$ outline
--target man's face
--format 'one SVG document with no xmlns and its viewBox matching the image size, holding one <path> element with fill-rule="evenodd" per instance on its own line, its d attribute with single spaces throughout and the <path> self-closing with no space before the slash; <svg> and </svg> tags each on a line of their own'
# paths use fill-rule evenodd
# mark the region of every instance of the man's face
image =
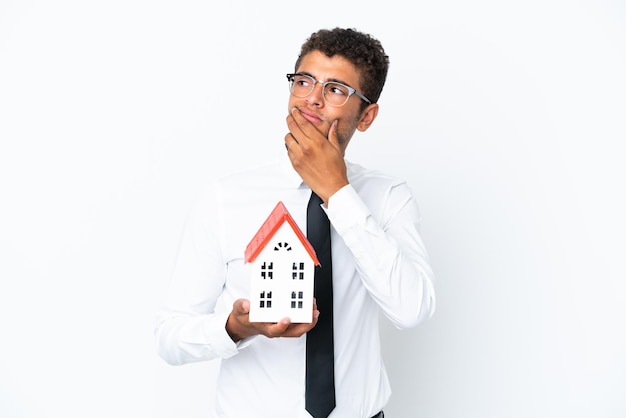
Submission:
<svg viewBox="0 0 626 418">
<path fill-rule="evenodd" d="M 338 120 L 338 138 L 343 152 L 346 148 L 360 121 L 362 115 L 361 108 L 361 99 L 353 94 L 343 106 L 335 107 L 325 103 L 323 96 L 321 83 L 317 83 L 314 89 L 307 97 L 301 98 L 290 95 L 288 107 L 289 112 L 295 107 L 299 109 L 304 117 L 309 121 L 322 133 L 327 137 L 331 125 L 334 120 Z M 303 57 L 296 72 L 310 75 L 317 80 L 326 81 L 336 81 L 347 85 L 360 91 L 359 74 L 354 65 L 344 58 L 339 56 L 329 57 L 318 51 L 312 51 Z"/>
</svg>

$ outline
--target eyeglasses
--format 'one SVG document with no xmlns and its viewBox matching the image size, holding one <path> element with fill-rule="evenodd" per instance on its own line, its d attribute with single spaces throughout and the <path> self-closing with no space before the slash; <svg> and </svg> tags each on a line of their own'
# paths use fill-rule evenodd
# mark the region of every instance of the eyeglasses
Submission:
<svg viewBox="0 0 626 418">
<path fill-rule="evenodd" d="M 355 89 L 347 85 L 338 82 L 317 80 L 313 77 L 305 74 L 297 73 L 285 75 L 289 82 L 290 93 L 296 97 L 303 98 L 311 94 L 316 84 L 318 83 L 322 84 L 323 98 L 326 104 L 337 107 L 343 106 L 347 102 L 351 95 L 355 94 L 370 105 L 371 101 Z"/>
</svg>

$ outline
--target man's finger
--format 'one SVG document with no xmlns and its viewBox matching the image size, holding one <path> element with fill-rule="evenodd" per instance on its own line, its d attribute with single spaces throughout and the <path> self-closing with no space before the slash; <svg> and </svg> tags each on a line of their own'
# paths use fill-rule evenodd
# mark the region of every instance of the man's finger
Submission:
<svg viewBox="0 0 626 418">
<path fill-rule="evenodd" d="M 329 129 L 329 132 L 328 137 L 329 141 L 337 150 L 341 149 L 337 133 L 338 120 L 337 119 L 332 122 L 332 123 Z"/>
<path fill-rule="evenodd" d="M 303 135 L 303 130 L 301 124 L 298 119 L 306 121 L 302 115 L 295 115 L 299 113 L 295 107 L 287 117 L 287 125 L 295 140 L 295 135 L 293 135 L 294 131 L 297 135 Z"/>
<path fill-rule="evenodd" d="M 249 313 L 249 311 L 250 305 L 248 300 L 246 299 L 237 299 L 233 304 L 233 312 L 237 315 L 244 315 Z"/>
</svg>

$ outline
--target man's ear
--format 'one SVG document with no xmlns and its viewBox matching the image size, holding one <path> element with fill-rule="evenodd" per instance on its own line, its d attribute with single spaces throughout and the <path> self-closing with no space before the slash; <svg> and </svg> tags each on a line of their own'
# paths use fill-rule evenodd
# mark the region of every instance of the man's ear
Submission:
<svg viewBox="0 0 626 418">
<path fill-rule="evenodd" d="M 378 104 L 374 103 L 367 106 L 357 125 L 357 129 L 362 132 L 366 131 L 372 124 L 377 117 L 379 108 Z"/>
</svg>

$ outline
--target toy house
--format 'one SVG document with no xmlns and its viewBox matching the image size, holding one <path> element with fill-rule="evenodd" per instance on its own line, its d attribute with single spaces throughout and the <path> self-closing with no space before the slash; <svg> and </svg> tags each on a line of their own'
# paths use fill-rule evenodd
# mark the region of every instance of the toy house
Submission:
<svg viewBox="0 0 626 418">
<path fill-rule="evenodd" d="M 293 323 L 308 323 L 312 321 L 314 269 L 319 262 L 312 246 L 298 226 L 282 202 L 278 203 L 246 248 L 244 261 L 250 264 L 250 311 L 249 318 L 251 322 L 276 322 L 288 316 Z"/>
</svg>

